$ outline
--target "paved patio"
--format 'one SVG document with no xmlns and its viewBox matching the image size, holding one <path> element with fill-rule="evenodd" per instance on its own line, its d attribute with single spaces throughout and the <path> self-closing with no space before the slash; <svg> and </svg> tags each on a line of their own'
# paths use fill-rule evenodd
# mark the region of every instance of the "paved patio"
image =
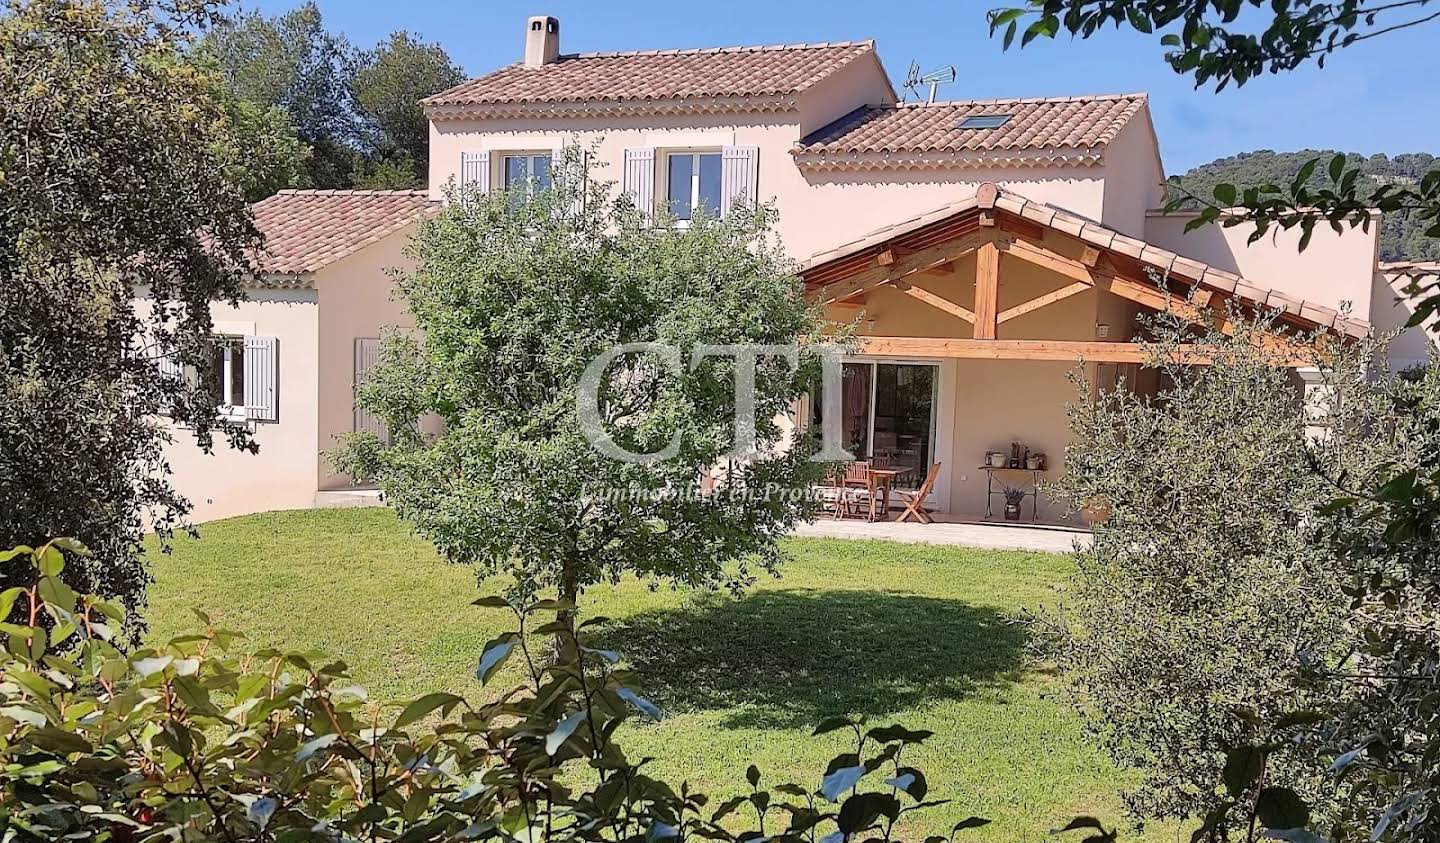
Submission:
<svg viewBox="0 0 1440 843">
<path fill-rule="evenodd" d="M 800 525 L 794 535 L 851 539 L 868 539 L 968 547 L 984 549 L 1069 553 L 1077 542 L 1083 546 L 1090 541 L 1090 533 L 1086 530 L 1061 526 L 983 522 L 973 519 L 921 524 L 913 522 L 898 523 L 894 521 L 870 522 L 859 519 L 835 520 L 823 514 L 815 523 Z M 369 507 L 383 505 L 378 490 L 356 490 L 319 492 L 314 503 L 319 508 Z M 944 514 L 936 514 L 936 519 L 946 519 Z M 890 513 L 893 520 L 899 511 Z"/>
<path fill-rule="evenodd" d="M 1090 531 L 1068 527 L 963 521 L 948 523 L 919 524 L 914 522 L 898 523 L 894 521 L 873 522 L 845 519 L 839 520 L 823 517 L 813 523 L 801 525 L 794 533 L 800 536 L 886 540 L 899 542 L 959 546 L 987 549 L 1069 553 L 1078 542 L 1083 548 L 1090 540 Z"/>
</svg>

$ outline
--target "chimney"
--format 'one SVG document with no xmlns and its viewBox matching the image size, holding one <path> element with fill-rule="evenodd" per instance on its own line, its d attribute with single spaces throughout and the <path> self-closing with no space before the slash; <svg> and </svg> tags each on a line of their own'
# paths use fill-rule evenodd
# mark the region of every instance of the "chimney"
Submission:
<svg viewBox="0 0 1440 843">
<path fill-rule="evenodd" d="M 538 68 L 555 62 L 559 55 L 559 22 L 557 18 L 546 16 L 536 16 L 528 19 L 527 23 L 524 62 L 525 68 Z"/>
</svg>

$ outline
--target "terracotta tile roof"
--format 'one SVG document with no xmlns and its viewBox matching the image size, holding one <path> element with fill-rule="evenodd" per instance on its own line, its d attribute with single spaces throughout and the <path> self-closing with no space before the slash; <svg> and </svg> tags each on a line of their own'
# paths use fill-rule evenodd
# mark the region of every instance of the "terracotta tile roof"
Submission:
<svg viewBox="0 0 1440 843">
<path fill-rule="evenodd" d="M 1333 308 L 1297 299 L 1281 291 L 1255 286 L 1240 276 L 1185 257 L 1121 233 L 1085 217 L 1045 203 L 1036 202 L 987 182 L 979 186 L 975 194 L 918 216 L 873 231 L 856 240 L 811 256 L 800 263 L 800 273 L 810 281 L 811 276 L 824 277 L 823 284 L 842 279 L 832 271 L 823 271 L 819 268 L 848 259 L 908 235 L 923 236 L 925 231 L 941 226 L 956 216 L 989 206 L 1069 235 L 1097 247 L 1127 257 L 1166 273 L 1168 279 L 1229 294 L 1250 306 L 1283 311 L 1287 318 L 1360 338 L 1371 332 L 1369 322 L 1348 318 Z"/>
<path fill-rule="evenodd" d="M 828 157 L 891 153 L 945 153 L 985 160 L 997 157 L 1043 153 L 1080 158 L 1098 155 L 1147 101 L 1145 93 L 1040 99 L 984 100 L 866 106 L 856 110 L 801 140 L 791 151 L 799 160 L 815 162 Z M 1009 119 L 999 128 L 957 128 L 965 118 L 985 115 L 1009 115 Z"/>
<path fill-rule="evenodd" d="M 429 199 L 426 190 L 284 190 L 252 206 L 256 224 L 266 241 L 256 261 L 256 272 L 268 275 L 293 275 L 313 272 L 399 230 L 421 216 L 432 212 L 440 206 Z"/>
<path fill-rule="evenodd" d="M 421 100 L 425 107 L 551 103 L 558 102 L 622 102 L 714 97 L 755 97 L 787 95 L 802 91 L 861 56 L 874 51 L 873 40 L 828 43 L 676 50 L 573 54 L 560 56 L 556 62 L 539 68 L 527 68 L 519 62 Z"/>
</svg>

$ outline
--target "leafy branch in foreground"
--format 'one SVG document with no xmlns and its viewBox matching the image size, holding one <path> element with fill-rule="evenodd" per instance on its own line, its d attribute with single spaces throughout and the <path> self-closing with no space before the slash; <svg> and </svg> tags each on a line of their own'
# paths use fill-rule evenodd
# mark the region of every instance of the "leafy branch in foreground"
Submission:
<svg viewBox="0 0 1440 843">
<path fill-rule="evenodd" d="M 1026 5 L 993 10 L 988 14 L 991 36 L 1003 32 L 1004 47 L 1010 48 L 1024 21 L 1021 47 L 1040 37 L 1053 38 L 1062 30 L 1087 39 L 1106 26 L 1127 27 L 1146 35 L 1160 34 L 1160 43 L 1169 49 L 1164 58 L 1177 73 L 1193 75 L 1197 87 L 1213 81 L 1218 91 L 1232 82 L 1239 86 L 1263 73 L 1287 72 L 1312 61 L 1322 68 L 1330 55 L 1349 46 L 1440 18 L 1440 11 L 1427 8 L 1432 0 L 1344 0 L 1322 4 L 1311 0 L 1031 0 Z M 1236 27 L 1241 15 L 1248 21 L 1270 15 L 1268 22 L 1249 31 Z"/>
<path fill-rule="evenodd" d="M 906 817 L 948 802 L 930 797 L 924 773 L 908 756 L 932 734 L 895 725 L 868 728 L 863 718 L 833 718 L 819 725 L 816 736 L 849 729 L 854 745 L 831 760 L 816 786 L 768 782 L 753 764 L 746 773 L 748 792 L 716 804 L 684 783 L 675 788 L 647 773 L 649 758 L 632 763 L 615 740 L 618 728 L 635 713 L 658 719 L 662 712 L 638 693 L 618 653 L 587 646 L 584 631 L 605 620 L 592 617 L 575 630 L 557 615 L 574 609 L 563 600 L 519 604 L 488 596 L 474 603 L 514 612 L 517 627 L 487 643 L 478 660 L 477 679 L 490 684 L 511 660 L 522 665 L 523 682 L 507 690 L 491 689 L 482 703 L 441 691 L 394 703 L 372 702 L 340 663 L 313 652 L 238 649 L 244 638 L 197 612 L 206 629 L 125 655 L 109 642 L 122 610 L 69 589 L 59 578 L 67 559 L 87 552 L 77 542 L 58 540 L 38 548 L 20 547 L 0 555 L 0 564 L 22 568 L 24 584 L 0 593 L 0 604 L 19 607 L 28 624 L 0 624 L 0 820 L 15 840 L 188 841 L 648 841 L 785 841 L 809 843 L 901 840 Z M 549 663 L 532 647 L 546 635 L 570 635 L 565 657 Z M 989 821 L 971 816 L 926 843 L 944 843 Z M 1092 818 L 1080 818 L 1072 828 L 1111 836 Z"/>
</svg>

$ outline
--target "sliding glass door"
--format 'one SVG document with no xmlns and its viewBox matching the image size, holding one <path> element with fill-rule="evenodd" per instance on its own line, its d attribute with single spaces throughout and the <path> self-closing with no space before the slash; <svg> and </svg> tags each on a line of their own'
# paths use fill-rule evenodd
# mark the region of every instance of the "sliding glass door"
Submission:
<svg viewBox="0 0 1440 843">
<path fill-rule="evenodd" d="M 896 486 L 915 487 L 923 480 L 934 457 L 935 404 L 938 379 L 938 364 L 853 361 L 842 365 L 841 428 L 843 446 L 859 459 L 870 460 L 881 466 L 908 470 L 896 479 Z M 823 401 L 818 390 L 813 395 L 811 420 L 813 424 L 823 425 Z"/>
</svg>

